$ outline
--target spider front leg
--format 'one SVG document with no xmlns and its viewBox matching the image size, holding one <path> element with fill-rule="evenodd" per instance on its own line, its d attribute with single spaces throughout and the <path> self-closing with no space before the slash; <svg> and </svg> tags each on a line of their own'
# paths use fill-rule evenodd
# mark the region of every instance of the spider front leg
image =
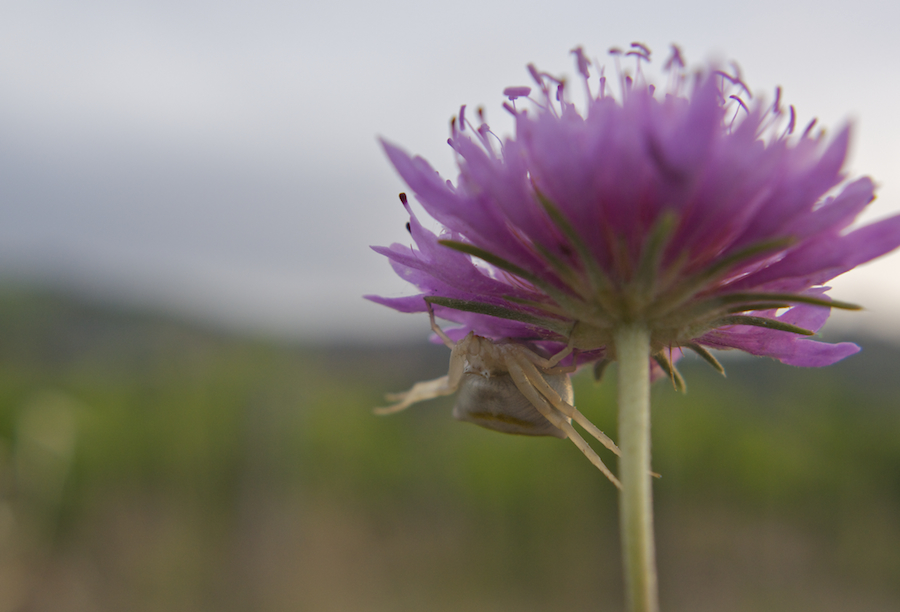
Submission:
<svg viewBox="0 0 900 612">
<path fill-rule="evenodd" d="M 532 363 L 539 367 L 547 374 L 553 374 L 570 373 L 576 371 L 576 365 L 573 360 L 573 365 L 562 367 L 557 367 L 559 362 L 574 351 L 574 340 L 570 340 L 566 347 L 554 355 L 549 358 L 544 358 L 529 350 L 524 350 L 522 354 Z"/>
<path fill-rule="evenodd" d="M 436 379 L 415 383 L 412 388 L 404 392 L 386 394 L 385 399 L 396 403 L 389 406 L 374 408 L 374 414 L 385 415 L 395 413 L 404 410 L 414 403 L 434 398 L 453 394 L 457 387 L 450 384 L 448 374 Z"/>
<path fill-rule="evenodd" d="M 548 362 L 526 349 L 514 355 L 510 355 L 510 359 L 515 359 L 527 378 L 540 394 L 547 399 L 552 406 L 577 423 L 608 449 L 617 455 L 621 453 L 615 443 L 574 406 L 565 401 L 546 381 L 539 370 L 535 367 L 534 363 Z"/>
<path fill-rule="evenodd" d="M 445 345 L 449 348 L 454 349 L 457 343 L 454 343 L 436 323 L 434 311 L 430 301 L 426 300 L 426 305 L 430 320 L 431 328 L 442 340 Z"/>
<path fill-rule="evenodd" d="M 432 328 L 451 350 L 451 354 L 448 374 L 433 380 L 416 383 L 412 388 L 405 392 L 385 395 L 387 400 L 397 402 L 391 406 L 375 408 L 374 413 L 381 415 L 391 414 L 404 410 L 414 403 L 452 394 L 456 392 L 465 369 L 466 360 L 465 355 L 465 348 L 471 340 L 471 334 L 458 343 L 454 343 L 435 322 L 434 313 L 430 303 L 427 303 Z"/>
<path fill-rule="evenodd" d="M 567 436 L 586 457 L 617 487 L 621 489 L 621 484 L 616 477 L 602 461 L 591 446 L 587 443 L 573 427 L 561 412 L 553 407 L 536 388 L 520 364 L 515 360 L 511 360 L 508 364 L 509 373 L 520 392 L 529 400 L 536 409 L 556 427 L 565 432 Z"/>
</svg>

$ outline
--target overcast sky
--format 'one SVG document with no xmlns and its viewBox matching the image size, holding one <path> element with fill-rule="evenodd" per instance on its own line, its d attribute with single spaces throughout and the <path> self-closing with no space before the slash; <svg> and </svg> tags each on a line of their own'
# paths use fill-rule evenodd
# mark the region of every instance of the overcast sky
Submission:
<svg viewBox="0 0 900 612">
<path fill-rule="evenodd" d="M 446 177 L 456 179 L 446 141 L 448 121 L 462 103 L 485 106 L 494 131 L 510 132 L 501 109 L 503 87 L 528 83 L 527 62 L 559 74 L 575 74 L 569 49 L 582 44 L 591 57 L 603 57 L 610 46 L 644 41 L 662 61 L 671 42 L 679 43 L 689 61 L 737 59 L 753 91 L 768 94 L 779 84 L 804 123 L 814 116 L 833 129 L 849 119 L 856 125 L 851 173 L 872 175 L 881 187 L 868 220 L 900 211 L 900 43 L 895 42 L 900 3 L 884 1 L 630 2 L 462 0 L 444 4 L 416 1 L 346 2 L 108 1 L 0 3 L 0 277 L 32 279 L 243 328 L 308 339 L 386 338 L 428 334 L 425 318 L 398 314 L 360 299 L 366 293 L 400 295 L 412 292 L 367 245 L 406 241 L 405 215 L 396 198 L 403 186 L 377 146 L 378 134 L 430 159 Z M 900 256 L 895 255 L 836 281 L 833 296 L 866 304 L 868 312 L 839 318 L 852 326 L 887 326 L 900 337 L 894 314 L 900 301 Z"/>
</svg>

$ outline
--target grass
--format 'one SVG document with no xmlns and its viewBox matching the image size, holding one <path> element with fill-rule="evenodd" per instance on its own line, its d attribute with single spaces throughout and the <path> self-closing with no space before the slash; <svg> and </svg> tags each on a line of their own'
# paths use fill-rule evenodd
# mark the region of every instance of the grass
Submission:
<svg viewBox="0 0 900 612">
<path fill-rule="evenodd" d="M 620 610 L 621 599 L 615 490 L 568 442 L 501 435 L 450 419 L 451 397 L 418 406 L 403 414 L 381 418 L 370 413 L 383 394 L 444 373 L 446 349 L 430 345 L 371 348 L 300 346 L 220 334 L 164 318 L 97 307 L 68 298 L 7 289 L 0 294 L 0 610 L 182 610 L 437 611 Z M 864 352 L 828 369 L 800 370 L 765 360 L 729 360 L 726 380 L 696 360 L 683 365 L 690 392 L 680 396 L 662 381 L 653 388 L 654 468 L 664 475 L 655 486 L 663 610 L 895 610 L 900 603 L 900 428 L 899 349 L 863 339 Z M 615 439 L 614 375 L 598 386 L 583 372 L 575 380 L 579 408 Z"/>
</svg>

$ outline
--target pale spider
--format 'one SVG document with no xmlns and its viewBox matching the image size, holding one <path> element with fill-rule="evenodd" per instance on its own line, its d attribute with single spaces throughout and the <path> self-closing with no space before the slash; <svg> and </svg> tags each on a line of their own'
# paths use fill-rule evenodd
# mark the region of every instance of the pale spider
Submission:
<svg viewBox="0 0 900 612">
<path fill-rule="evenodd" d="M 471 422 L 500 432 L 536 436 L 554 436 L 562 439 L 569 438 L 584 454 L 615 485 L 621 489 L 619 481 L 605 465 L 594 450 L 571 425 L 572 419 L 617 456 L 620 452 L 615 443 L 584 416 L 573 404 L 573 390 L 568 375 L 576 367 L 557 367 L 558 363 L 573 350 L 571 344 L 549 359 L 540 356 L 522 344 L 498 342 L 471 333 L 455 344 L 436 323 L 430 302 L 428 308 L 432 329 L 451 350 L 448 374 L 434 380 L 419 382 L 406 392 L 386 395 L 387 400 L 398 402 L 390 406 L 375 409 L 376 414 L 388 414 L 404 410 L 414 403 L 459 392 L 452 414 L 456 419 Z"/>
</svg>

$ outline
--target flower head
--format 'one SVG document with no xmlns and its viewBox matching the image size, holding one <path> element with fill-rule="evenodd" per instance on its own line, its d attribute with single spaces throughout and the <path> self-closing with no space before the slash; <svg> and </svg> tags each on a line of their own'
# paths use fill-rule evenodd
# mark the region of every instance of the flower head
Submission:
<svg viewBox="0 0 900 612">
<path fill-rule="evenodd" d="M 447 333 L 458 339 L 470 331 L 489 338 L 526 340 L 554 352 L 568 345 L 577 349 L 579 362 L 612 358 L 612 335 L 619 326 L 639 322 L 650 330 L 652 352 L 661 355 L 685 346 L 711 358 L 705 348 L 733 348 L 800 366 L 826 366 L 859 350 L 851 343 L 828 344 L 808 338 L 823 326 L 832 307 L 856 308 L 828 297 L 825 282 L 900 245 L 900 215 L 848 231 L 855 218 L 874 198 L 874 185 L 868 177 L 847 181 L 843 168 L 851 132 L 845 127 L 829 138 L 813 124 L 796 131 L 794 108 L 784 109 L 778 89 L 771 105 L 753 98 L 735 65 L 727 72 L 710 65 L 689 75 L 677 47 L 665 67 L 669 78 L 664 92 L 650 84 L 641 71 L 651 52 L 637 43 L 628 51 L 611 50 L 616 62 L 637 62 L 633 74 L 619 68 L 615 96 L 603 70 L 591 77 L 592 64 L 579 48 L 573 51 L 588 101 L 581 110 L 570 100 L 568 83 L 528 66 L 536 88 L 510 87 L 504 107 L 515 119 L 516 137 L 500 140 L 482 120 L 476 128 L 462 107 L 449 139 L 460 166 L 457 182 L 444 181 L 422 157 L 412 157 L 393 144 L 382 142 L 387 155 L 427 213 L 445 228 L 438 236 L 423 227 L 410 209 L 409 229 L 416 246 L 373 247 L 389 258 L 396 272 L 420 289 L 419 295 L 398 298 L 368 297 L 403 312 L 425 312 L 430 302 L 439 316 L 462 326 Z"/>
</svg>

